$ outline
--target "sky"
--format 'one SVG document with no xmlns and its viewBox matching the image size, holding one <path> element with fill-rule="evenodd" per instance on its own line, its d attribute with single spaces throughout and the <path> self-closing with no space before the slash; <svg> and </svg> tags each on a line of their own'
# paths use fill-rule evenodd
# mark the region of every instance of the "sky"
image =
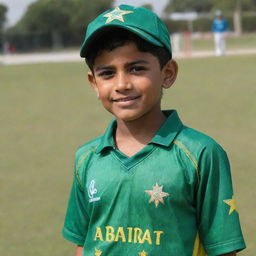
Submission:
<svg viewBox="0 0 256 256">
<path fill-rule="evenodd" d="M 36 1 L 37 0 L 0 0 L 0 2 L 8 7 L 7 19 L 8 19 L 6 26 L 11 26 L 15 24 L 21 18 L 29 4 Z M 116 5 L 123 4 L 130 4 L 136 6 L 142 5 L 143 4 L 150 3 L 153 7 L 154 11 L 158 14 L 161 15 L 161 13 L 165 7 L 169 0 L 135 0 L 114 0 L 114 4 Z"/>
<path fill-rule="evenodd" d="M 26 10 L 27 6 L 31 3 L 37 1 L 35 0 L 0 0 L 0 3 L 3 4 L 8 7 L 7 20 L 8 18 L 7 24 L 5 25 L 9 26 L 14 25 L 22 16 Z"/>
</svg>

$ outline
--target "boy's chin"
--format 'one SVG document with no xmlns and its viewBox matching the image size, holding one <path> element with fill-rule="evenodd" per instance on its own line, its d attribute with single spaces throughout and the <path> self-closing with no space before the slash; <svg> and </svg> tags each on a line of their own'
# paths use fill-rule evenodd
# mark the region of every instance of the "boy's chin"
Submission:
<svg viewBox="0 0 256 256">
<path fill-rule="evenodd" d="M 120 109 L 116 111 L 112 109 L 113 110 L 107 110 L 118 120 L 116 121 L 127 122 L 142 122 L 141 125 L 143 125 L 143 122 L 146 120 L 152 119 L 153 122 L 158 116 L 161 111 L 161 109 L 157 110 L 158 111 L 154 110 L 145 108 L 136 108 L 130 109 L 132 108 L 129 109 L 124 109 L 120 110 Z"/>
<path fill-rule="evenodd" d="M 143 115 L 144 114 L 138 113 L 132 113 L 129 111 L 125 112 L 127 113 L 110 113 L 115 116 L 115 118 L 119 121 L 126 122 L 130 122 L 140 120 Z"/>
<path fill-rule="evenodd" d="M 118 121 L 127 122 L 131 122 L 141 119 L 139 117 L 129 116 L 115 116 Z"/>
</svg>

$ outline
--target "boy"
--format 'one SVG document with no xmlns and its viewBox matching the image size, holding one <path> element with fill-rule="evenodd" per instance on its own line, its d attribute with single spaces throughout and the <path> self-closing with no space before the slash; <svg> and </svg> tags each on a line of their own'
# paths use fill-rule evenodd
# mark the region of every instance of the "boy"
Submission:
<svg viewBox="0 0 256 256">
<path fill-rule="evenodd" d="M 100 15 L 88 26 L 85 39 L 81 49 L 81 56 L 85 58 L 90 70 L 88 78 L 104 108 L 115 116 L 115 120 L 111 122 L 104 135 L 85 144 L 77 150 L 74 178 L 63 231 L 64 237 L 77 245 L 76 255 L 93 256 L 171 256 L 236 255 L 236 252 L 245 248 L 233 195 L 228 161 L 225 153 L 221 147 L 209 137 L 183 125 L 175 110 L 161 111 L 162 90 L 171 87 L 176 78 L 178 67 L 172 56 L 168 30 L 161 20 L 152 12 L 142 7 L 136 8 L 124 4 Z"/>
</svg>

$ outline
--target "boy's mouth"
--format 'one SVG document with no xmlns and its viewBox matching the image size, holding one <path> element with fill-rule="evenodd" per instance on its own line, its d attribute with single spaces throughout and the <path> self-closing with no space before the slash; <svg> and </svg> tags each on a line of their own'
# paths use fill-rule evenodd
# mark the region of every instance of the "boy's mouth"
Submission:
<svg viewBox="0 0 256 256">
<path fill-rule="evenodd" d="M 124 97 L 111 100 L 114 102 L 123 102 L 132 101 L 137 99 L 141 96 L 126 96 L 128 97 Z"/>
</svg>

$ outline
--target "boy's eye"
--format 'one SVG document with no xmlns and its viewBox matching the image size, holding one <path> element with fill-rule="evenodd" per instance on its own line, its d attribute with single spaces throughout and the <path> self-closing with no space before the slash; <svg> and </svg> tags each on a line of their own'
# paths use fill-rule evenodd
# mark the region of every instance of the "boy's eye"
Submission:
<svg viewBox="0 0 256 256">
<path fill-rule="evenodd" d="M 131 67 L 130 72 L 138 72 L 146 70 L 146 68 L 142 66 L 133 66 L 135 67 Z"/>
<path fill-rule="evenodd" d="M 98 75 L 99 76 L 103 78 L 107 78 L 112 76 L 114 73 L 112 70 L 107 70 L 105 71 L 99 72 Z"/>
</svg>

